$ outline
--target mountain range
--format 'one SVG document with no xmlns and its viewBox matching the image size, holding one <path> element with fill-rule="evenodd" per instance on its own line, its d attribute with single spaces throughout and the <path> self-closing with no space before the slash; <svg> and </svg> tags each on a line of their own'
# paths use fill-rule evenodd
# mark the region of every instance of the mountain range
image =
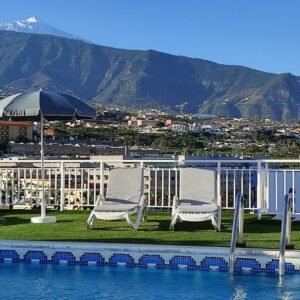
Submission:
<svg viewBox="0 0 300 300">
<path fill-rule="evenodd" d="M 68 36 L 60 36 L 50 31 L 41 34 L 18 32 L 10 30 L 0 30 L 0 91 L 8 93 L 14 91 L 20 91 L 43 88 L 70 93 L 79 97 L 105 104 L 111 104 L 135 108 L 146 107 L 176 109 L 184 103 L 184 111 L 206 113 L 231 117 L 262 118 L 271 118 L 279 120 L 297 120 L 300 116 L 300 78 L 289 73 L 281 74 L 268 73 L 241 66 L 224 65 L 205 60 L 167 54 L 152 50 L 145 51 L 117 49 L 88 43 L 76 37 Z M 27 22 L 36 24 L 35 20 L 28 18 Z"/>
</svg>

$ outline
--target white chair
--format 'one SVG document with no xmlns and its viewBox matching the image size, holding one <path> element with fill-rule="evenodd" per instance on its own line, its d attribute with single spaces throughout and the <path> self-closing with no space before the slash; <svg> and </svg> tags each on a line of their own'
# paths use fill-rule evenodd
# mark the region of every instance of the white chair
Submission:
<svg viewBox="0 0 300 300">
<path fill-rule="evenodd" d="M 143 168 L 133 168 L 131 169 L 112 169 L 109 174 L 106 197 L 103 195 L 99 195 L 94 208 L 90 214 L 86 223 L 87 228 L 91 229 L 95 219 L 108 220 L 116 220 L 125 219 L 132 229 L 137 230 L 140 224 L 141 218 L 146 216 L 146 204 L 144 192 L 144 183 Z M 132 223 L 130 216 L 136 213 L 136 221 Z"/>
<path fill-rule="evenodd" d="M 216 172 L 212 170 L 193 168 L 182 168 L 180 171 L 180 177 L 179 198 L 176 194 L 173 199 L 172 216 L 169 230 L 174 230 L 175 224 L 179 221 L 199 222 L 202 221 L 211 220 L 212 223 L 216 230 L 220 231 L 221 223 L 221 208 L 217 203 L 216 180 Z"/>
</svg>

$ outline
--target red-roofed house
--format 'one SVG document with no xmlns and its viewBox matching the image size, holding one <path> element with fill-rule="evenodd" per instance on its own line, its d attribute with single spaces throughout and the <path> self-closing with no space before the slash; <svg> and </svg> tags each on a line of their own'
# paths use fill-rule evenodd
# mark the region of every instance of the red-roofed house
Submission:
<svg viewBox="0 0 300 300">
<path fill-rule="evenodd" d="M 55 136 L 56 135 L 56 131 L 55 131 L 51 129 L 46 129 L 48 130 L 44 130 L 44 135 L 47 136 Z"/>
</svg>

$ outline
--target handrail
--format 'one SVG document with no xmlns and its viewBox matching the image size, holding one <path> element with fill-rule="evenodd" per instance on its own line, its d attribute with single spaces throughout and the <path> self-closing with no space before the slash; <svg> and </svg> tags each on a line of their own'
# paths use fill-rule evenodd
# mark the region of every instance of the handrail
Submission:
<svg viewBox="0 0 300 300">
<path fill-rule="evenodd" d="M 292 199 L 291 194 L 286 194 L 284 198 L 284 203 L 283 216 L 281 226 L 280 250 L 279 257 L 279 274 L 280 276 L 284 275 L 285 271 L 285 251 L 286 247 L 291 245 L 291 226 L 292 206 Z"/>
<path fill-rule="evenodd" d="M 139 162 L 176 162 L 181 163 L 179 162 L 192 163 L 222 163 L 226 164 L 231 163 L 238 163 L 242 164 L 247 163 L 252 164 L 259 163 L 300 163 L 300 159 L 220 159 L 216 158 L 208 159 L 187 159 L 169 158 L 147 159 L 114 159 L 112 157 L 113 155 L 107 158 L 103 157 L 101 158 L 73 159 L 69 159 L 65 158 L 61 159 L 50 159 L 46 156 L 45 161 L 51 162 L 55 162 L 57 163 L 62 161 L 67 162 L 71 161 L 72 162 L 101 162 L 99 161 L 115 163 L 120 162 L 128 163 Z M 0 158 L 0 162 L 3 163 L 26 162 L 39 162 L 39 157 L 32 159 L 11 157 L 12 158 Z"/>
<path fill-rule="evenodd" d="M 244 208 L 243 195 L 242 193 L 238 193 L 236 197 L 236 205 L 235 209 L 234 216 L 232 231 L 231 242 L 229 256 L 229 272 L 232 273 L 234 272 L 235 255 L 236 245 L 239 244 L 243 244 L 243 239 L 244 217 Z"/>
</svg>

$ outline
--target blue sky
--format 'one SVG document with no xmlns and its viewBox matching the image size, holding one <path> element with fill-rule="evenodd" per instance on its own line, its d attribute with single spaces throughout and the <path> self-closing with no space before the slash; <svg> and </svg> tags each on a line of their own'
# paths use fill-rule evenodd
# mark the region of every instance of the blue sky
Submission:
<svg viewBox="0 0 300 300">
<path fill-rule="evenodd" d="M 0 22 L 21 20 L 33 15 L 62 30 L 72 33 L 99 44 L 128 49 L 153 49 L 174 54 L 183 55 L 211 60 L 219 63 L 243 65 L 262 70 L 276 73 L 289 72 L 300 75 L 300 1 L 294 0 L 129 0 L 0 0 Z"/>
</svg>

